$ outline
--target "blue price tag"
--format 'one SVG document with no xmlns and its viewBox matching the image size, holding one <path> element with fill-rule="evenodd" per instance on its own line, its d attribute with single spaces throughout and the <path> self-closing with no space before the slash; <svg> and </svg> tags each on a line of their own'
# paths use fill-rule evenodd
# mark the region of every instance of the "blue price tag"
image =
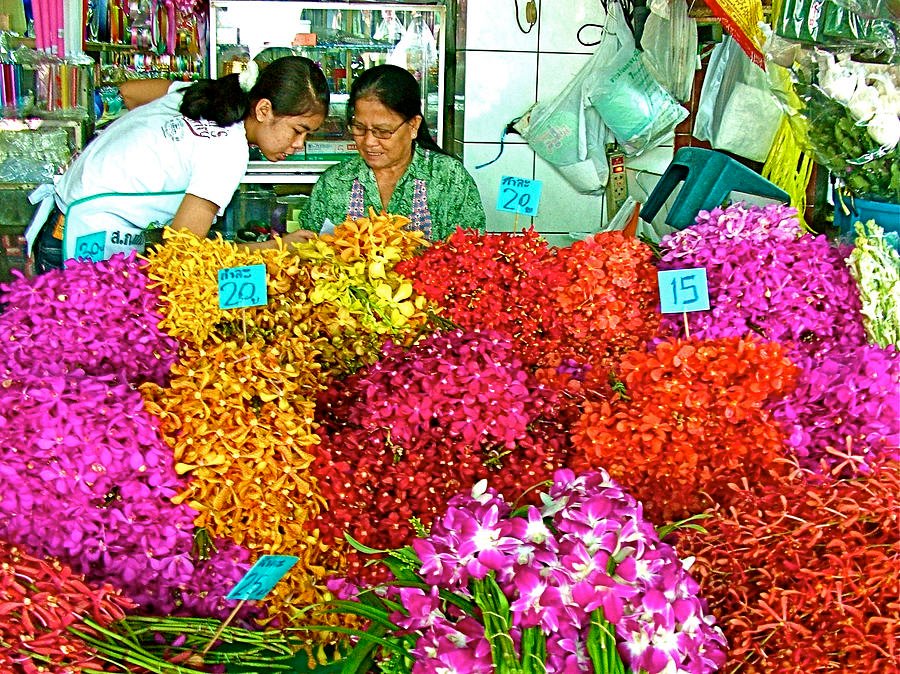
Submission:
<svg viewBox="0 0 900 674">
<path fill-rule="evenodd" d="M 266 280 L 267 276 L 265 264 L 254 265 L 220 269 L 218 273 L 219 307 L 224 310 L 245 307 L 265 305 L 268 301 Z"/>
<path fill-rule="evenodd" d="M 541 180 L 534 180 L 509 176 L 505 176 L 501 178 L 496 209 L 500 211 L 515 213 L 519 213 L 530 216 L 536 216 L 541 194 L 542 184 Z"/>
<path fill-rule="evenodd" d="M 298 557 L 287 555 L 263 555 L 228 594 L 225 599 L 234 600 L 262 600 L 281 579 L 298 561 Z"/>
<path fill-rule="evenodd" d="M 680 313 L 707 310 L 710 308 L 708 290 L 707 276 L 705 268 L 658 271 L 658 277 L 661 309 L 661 313 Z"/>
<path fill-rule="evenodd" d="M 105 247 L 107 232 L 101 231 L 86 235 L 81 236 L 76 239 L 75 252 L 74 257 L 78 259 L 87 259 L 97 263 L 105 258 Z"/>
</svg>

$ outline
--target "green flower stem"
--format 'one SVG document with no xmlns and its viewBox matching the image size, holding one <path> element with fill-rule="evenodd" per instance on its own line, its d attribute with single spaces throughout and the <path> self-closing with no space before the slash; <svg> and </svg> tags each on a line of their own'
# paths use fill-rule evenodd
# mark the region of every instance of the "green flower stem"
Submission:
<svg viewBox="0 0 900 674">
<path fill-rule="evenodd" d="M 522 644 L 521 648 L 522 656 L 521 660 L 522 668 L 525 674 L 546 674 L 546 636 L 539 626 L 526 628 L 522 632 Z"/>
<path fill-rule="evenodd" d="M 497 674 L 525 674 L 516 654 L 513 640 L 509 632 L 510 624 L 509 604 L 493 577 L 489 576 L 484 579 L 473 581 L 473 595 L 476 603 L 481 610 L 485 629 L 485 634 L 491 646 L 492 656 Z"/>
<path fill-rule="evenodd" d="M 70 627 L 69 631 L 96 650 L 98 658 L 120 666 L 124 663 L 140 666 L 156 674 L 205 674 L 200 670 L 186 668 L 158 658 L 145 651 L 137 644 L 126 641 L 122 637 L 99 626 L 85 621 L 93 629 L 100 631 L 112 640 L 105 641 Z"/>
<path fill-rule="evenodd" d="M 591 614 L 591 621 L 587 641 L 587 650 L 593 665 L 595 674 L 626 674 L 625 666 L 617 650 L 615 630 L 610 622 L 606 620 L 602 608 L 597 608 Z"/>
</svg>

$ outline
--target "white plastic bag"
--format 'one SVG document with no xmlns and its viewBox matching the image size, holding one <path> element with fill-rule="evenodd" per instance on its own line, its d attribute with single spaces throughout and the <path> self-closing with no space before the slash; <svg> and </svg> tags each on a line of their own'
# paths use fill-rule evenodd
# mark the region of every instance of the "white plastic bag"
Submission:
<svg viewBox="0 0 900 674">
<path fill-rule="evenodd" d="M 687 0 L 669 0 L 662 3 L 662 13 L 657 13 L 655 3 L 651 3 L 651 13 L 647 19 L 641 39 L 643 61 L 649 72 L 676 100 L 683 102 L 690 100 L 697 61 L 697 49 L 698 41 L 696 21 L 688 16 Z"/>
<path fill-rule="evenodd" d="M 609 3 L 609 12 L 603 36 L 596 50 L 578 73 L 553 100 L 538 102 L 516 122 L 515 128 L 536 154 L 549 163 L 581 194 L 603 195 L 609 176 L 609 169 L 605 151 L 605 146 L 608 133 L 597 110 L 592 107 L 585 91 L 587 83 L 594 80 L 605 64 L 613 58 L 619 48 L 618 27 L 634 42 L 623 20 L 618 22 L 614 14 L 614 8 L 622 16 L 618 2 L 614 0 Z"/>
<path fill-rule="evenodd" d="M 701 92 L 693 135 L 700 140 L 709 140 L 713 148 L 730 152 L 736 155 L 760 162 L 765 161 L 780 123 L 782 112 L 777 100 L 770 90 L 766 73 L 751 61 L 735 40 L 727 36 L 713 52 Z"/>
</svg>

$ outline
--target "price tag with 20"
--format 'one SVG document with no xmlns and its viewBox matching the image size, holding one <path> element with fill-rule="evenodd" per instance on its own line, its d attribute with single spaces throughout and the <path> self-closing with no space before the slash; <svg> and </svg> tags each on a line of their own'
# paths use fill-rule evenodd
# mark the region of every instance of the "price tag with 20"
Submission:
<svg viewBox="0 0 900 674">
<path fill-rule="evenodd" d="M 221 269 L 218 272 L 219 308 L 224 310 L 245 307 L 266 305 L 268 301 L 266 280 L 267 276 L 265 264 L 256 265 L 243 266 Z"/>
</svg>

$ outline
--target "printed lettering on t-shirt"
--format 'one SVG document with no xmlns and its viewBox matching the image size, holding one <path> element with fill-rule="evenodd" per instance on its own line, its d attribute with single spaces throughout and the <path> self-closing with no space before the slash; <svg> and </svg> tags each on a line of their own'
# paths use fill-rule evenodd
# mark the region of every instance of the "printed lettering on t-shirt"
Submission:
<svg viewBox="0 0 900 674">
<path fill-rule="evenodd" d="M 184 135 L 184 118 L 181 117 L 169 120 L 163 125 L 162 131 L 164 136 L 168 139 L 175 141 L 181 141 Z"/>
<path fill-rule="evenodd" d="M 194 120 L 185 117 L 184 122 L 188 129 L 195 135 L 202 138 L 210 138 L 219 137 L 227 134 L 226 130 L 214 123 L 203 120 Z"/>
</svg>

